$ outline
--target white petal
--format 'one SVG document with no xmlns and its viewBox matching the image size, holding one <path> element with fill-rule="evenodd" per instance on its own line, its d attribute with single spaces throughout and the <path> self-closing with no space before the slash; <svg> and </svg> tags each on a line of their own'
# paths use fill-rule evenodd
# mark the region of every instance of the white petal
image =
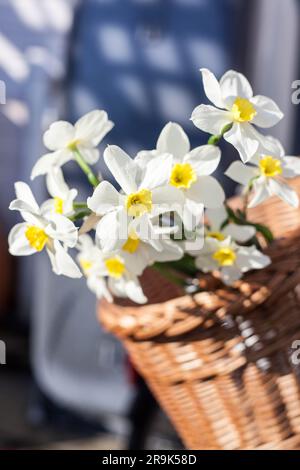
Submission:
<svg viewBox="0 0 300 470">
<path fill-rule="evenodd" d="M 205 227 L 204 223 L 200 223 L 195 229 L 193 232 L 187 233 L 185 231 L 185 239 L 183 243 L 183 247 L 186 252 L 192 255 L 198 254 L 202 255 L 203 253 L 202 251 L 204 247 L 205 243 Z M 182 245 L 181 241 L 179 245 Z"/>
<path fill-rule="evenodd" d="M 185 156 L 184 161 L 185 163 L 189 163 L 193 168 L 197 174 L 202 175 L 209 175 L 214 172 L 217 168 L 219 164 L 221 157 L 221 152 L 219 148 L 215 146 L 211 145 L 204 145 L 198 147 L 194 149 Z"/>
<path fill-rule="evenodd" d="M 40 208 L 41 213 L 43 217 L 47 218 L 52 214 L 56 213 L 55 208 L 55 200 L 52 198 L 43 202 Z"/>
<path fill-rule="evenodd" d="M 127 297 L 136 303 L 143 304 L 147 302 L 147 298 L 145 296 L 138 280 L 135 276 L 128 276 L 128 279 L 125 280 L 124 278 L 117 279 L 109 278 L 108 285 L 111 291 L 115 296 L 120 297 Z"/>
<path fill-rule="evenodd" d="M 54 164 L 54 152 L 46 154 L 39 158 L 33 167 L 31 174 L 31 180 L 35 179 L 38 176 L 46 174 L 50 171 Z"/>
<path fill-rule="evenodd" d="M 104 214 L 111 210 L 115 209 L 124 203 L 124 197 L 119 194 L 112 184 L 107 181 L 102 181 L 95 189 L 93 195 L 87 199 L 87 204 L 89 208 L 98 215 Z"/>
<path fill-rule="evenodd" d="M 15 191 L 17 199 L 24 201 L 29 206 L 30 206 L 33 212 L 37 212 L 39 211 L 39 207 L 33 194 L 28 184 L 19 181 L 15 183 Z"/>
<path fill-rule="evenodd" d="M 22 200 L 16 199 L 10 203 L 9 209 L 11 210 L 15 210 L 20 211 L 21 215 L 22 215 L 23 219 L 31 225 L 35 225 L 41 228 L 44 228 L 47 223 L 47 222 L 42 215 L 39 215 L 39 213 L 35 213 L 32 208 L 32 207 Z"/>
<path fill-rule="evenodd" d="M 139 283 L 138 279 L 132 276 L 129 280 L 124 280 L 124 278 L 118 279 L 109 278 L 108 284 L 110 289 L 113 294 L 119 297 L 127 297 L 136 303 L 143 304 L 147 302 L 147 298 L 144 295 L 141 287 Z"/>
<path fill-rule="evenodd" d="M 109 302 L 113 302 L 113 298 L 108 289 L 106 285 L 106 284 L 105 280 L 93 275 L 94 276 L 89 276 L 87 279 L 87 285 L 90 290 L 95 294 L 98 299 L 100 299 L 103 297 Z"/>
<path fill-rule="evenodd" d="M 224 134 L 224 139 L 235 147 L 239 153 L 241 160 L 245 163 L 249 161 L 256 153 L 258 149 L 259 145 L 259 141 L 257 140 L 257 136 L 252 127 L 251 124 L 245 123 L 234 123 L 232 127 L 229 131 Z"/>
<path fill-rule="evenodd" d="M 254 177 L 257 176 L 257 169 L 253 167 L 244 164 L 240 161 L 234 161 L 225 172 L 225 175 L 232 179 L 234 181 L 242 185 L 247 186 Z"/>
<path fill-rule="evenodd" d="M 219 231 L 222 225 L 228 217 L 228 215 L 226 209 L 224 205 L 220 207 L 215 209 L 207 209 L 206 211 L 206 215 L 208 219 L 211 231 Z"/>
<path fill-rule="evenodd" d="M 212 258 L 211 254 L 207 254 L 209 255 L 205 255 L 196 257 L 195 262 L 196 267 L 205 273 L 213 271 L 218 269 L 218 265 L 216 261 Z"/>
<path fill-rule="evenodd" d="M 95 246 L 93 240 L 91 236 L 87 234 L 83 234 L 79 236 L 77 246 L 76 248 L 81 251 L 88 251 L 92 250 Z"/>
<path fill-rule="evenodd" d="M 205 68 L 200 69 L 200 70 L 202 74 L 202 78 L 203 82 L 204 90 L 207 97 L 216 107 L 221 108 L 225 108 L 224 102 L 222 98 L 221 90 L 220 85 L 214 74 L 206 68 Z"/>
<path fill-rule="evenodd" d="M 58 275 L 64 275 L 71 278 L 81 278 L 82 274 L 79 268 L 75 262 L 72 258 L 63 247 L 59 241 L 55 239 L 54 244 L 54 249 L 52 253 L 48 248 L 47 250 L 52 266 L 54 273 Z"/>
<path fill-rule="evenodd" d="M 131 233 L 133 231 L 137 234 L 138 238 L 146 243 L 151 244 L 155 250 L 162 251 L 162 246 L 161 241 L 162 237 L 160 233 L 156 230 L 148 214 L 145 214 L 140 217 L 136 218 L 131 221 L 128 229 L 128 233 Z"/>
<path fill-rule="evenodd" d="M 93 165 L 96 164 L 99 159 L 100 155 L 100 153 L 98 149 L 92 147 L 87 144 L 78 144 L 77 147 L 80 153 L 84 159 L 89 165 Z"/>
<path fill-rule="evenodd" d="M 229 223 L 223 230 L 224 235 L 229 236 L 235 241 L 236 241 L 240 243 L 244 243 L 248 241 L 250 239 L 256 234 L 256 230 L 254 226 L 238 225 L 233 223 Z"/>
<path fill-rule="evenodd" d="M 127 296 L 125 290 L 125 282 L 123 278 L 117 279 L 115 279 L 111 277 L 109 277 L 108 282 L 108 286 L 113 295 L 116 297 L 126 298 Z"/>
<path fill-rule="evenodd" d="M 124 210 L 120 210 L 107 213 L 101 219 L 97 225 L 96 232 L 97 242 L 104 253 L 111 252 L 122 247 L 122 246 L 127 240 L 129 231 L 128 227 L 129 223 L 127 217 L 127 215 Z"/>
<path fill-rule="evenodd" d="M 279 157 L 283 157 L 285 154 L 284 148 L 279 140 L 271 136 L 265 136 L 261 134 L 258 135 L 262 138 L 260 143 L 261 143 L 260 147 L 263 147 L 260 149 L 260 153 L 264 155 L 270 155 L 279 158 Z"/>
<path fill-rule="evenodd" d="M 153 205 L 151 215 L 154 216 L 165 213 L 165 212 L 176 211 L 180 210 L 184 203 L 184 197 L 182 191 L 172 186 L 162 186 L 164 187 L 157 188 L 152 191 L 152 203 Z"/>
<path fill-rule="evenodd" d="M 65 181 L 64 178 L 61 168 L 57 167 L 53 167 L 49 172 L 47 175 L 46 180 L 47 189 L 50 195 L 54 198 L 54 197 L 58 197 L 64 199 L 67 197 L 69 190 L 68 186 Z"/>
<path fill-rule="evenodd" d="M 128 194 L 133 193 L 137 191 L 136 176 L 138 171 L 138 167 L 128 154 L 119 147 L 114 145 L 111 145 L 106 148 L 104 152 L 104 159 L 107 166 L 118 183 L 127 195 Z"/>
<path fill-rule="evenodd" d="M 190 149 L 190 145 L 189 140 L 186 134 L 181 126 L 177 123 L 169 122 L 165 126 L 161 132 L 157 142 L 157 151 L 162 154 L 167 153 L 171 154 L 177 159 L 182 159 L 186 153 L 188 153 Z"/>
<path fill-rule="evenodd" d="M 223 100 L 232 97 L 239 97 L 248 99 L 252 98 L 253 94 L 252 88 L 249 82 L 244 75 L 232 70 L 230 70 L 224 74 L 220 81 L 221 92 Z"/>
<path fill-rule="evenodd" d="M 158 251 L 152 250 L 152 255 L 154 260 L 160 262 L 164 262 L 173 261 L 181 259 L 183 255 L 183 251 L 179 244 L 171 240 L 162 240 L 161 243 L 163 247 L 162 251 Z"/>
<path fill-rule="evenodd" d="M 148 150 L 150 151 L 144 150 L 146 151 L 141 151 L 137 153 L 134 159 L 134 161 L 137 166 L 136 179 L 136 183 L 138 187 L 141 187 L 141 183 L 143 180 L 146 172 L 147 166 L 154 158 L 158 156 L 158 152 L 155 150 Z"/>
<path fill-rule="evenodd" d="M 63 202 L 63 215 L 67 216 L 68 217 L 74 213 L 73 204 L 73 203 L 77 196 L 78 192 L 76 189 L 70 189 L 67 196 Z"/>
<path fill-rule="evenodd" d="M 144 173 L 143 180 L 140 182 L 139 187 L 141 189 L 143 188 L 152 190 L 160 186 L 166 185 L 169 181 L 172 168 L 173 160 L 172 155 L 168 154 L 163 154 L 151 159 L 146 166 Z"/>
<path fill-rule="evenodd" d="M 272 127 L 278 123 L 282 119 L 284 115 L 279 108 L 275 102 L 269 98 L 261 95 L 258 95 L 251 99 L 251 103 L 253 103 L 257 112 L 257 113 L 251 122 L 256 125 L 263 128 L 268 128 Z"/>
<path fill-rule="evenodd" d="M 157 150 L 142 150 L 137 153 L 134 159 L 135 163 L 141 168 L 139 169 L 144 169 L 146 166 L 153 158 L 158 156 Z"/>
<path fill-rule="evenodd" d="M 197 225 L 198 225 L 203 221 L 204 215 L 204 206 L 202 203 L 196 202 L 190 199 L 186 198 L 182 214 L 182 219 L 184 226 L 184 228 L 188 231 L 193 231 Z"/>
<path fill-rule="evenodd" d="M 37 252 L 29 243 L 29 242 L 25 235 L 25 232 L 29 226 L 25 223 L 21 223 L 14 226 L 11 230 L 8 237 L 9 249 L 10 254 L 17 256 L 25 256 L 33 254 Z"/>
<path fill-rule="evenodd" d="M 74 158 L 71 151 L 67 149 L 58 150 L 58 151 L 46 154 L 38 159 L 32 170 L 31 175 L 32 180 L 38 176 L 47 174 L 54 167 L 59 167 L 63 165 Z"/>
<path fill-rule="evenodd" d="M 214 238 L 208 237 L 206 237 L 205 240 L 204 244 L 202 250 L 201 248 L 200 256 L 205 255 L 210 255 L 216 251 L 221 247 L 225 247 L 230 246 L 231 240 L 230 238 L 225 240 L 221 242 Z"/>
<path fill-rule="evenodd" d="M 88 113 L 78 120 L 75 125 L 76 135 L 76 139 L 82 140 L 86 143 L 92 146 L 96 147 L 108 132 L 113 128 L 114 124 L 109 120 L 106 112 L 102 110 L 95 110 Z"/>
<path fill-rule="evenodd" d="M 231 266 L 227 267 L 223 267 L 221 270 L 221 277 L 224 283 L 225 284 L 229 286 L 233 284 L 235 281 L 239 280 L 242 276 L 242 274 L 240 270 L 237 266 Z"/>
<path fill-rule="evenodd" d="M 63 149 L 67 147 L 69 143 L 75 140 L 75 129 L 73 125 L 66 121 L 58 121 L 50 125 L 49 129 L 44 133 L 44 145 L 50 150 L 55 151 L 61 149 Z"/>
<path fill-rule="evenodd" d="M 283 162 L 282 167 L 283 171 L 282 175 L 287 178 L 291 178 L 300 175 L 300 158 L 298 157 L 291 156 L 287 156 L 283 158 Z"/>
<path fill-rule="evenodd" d="M 262 156 L 268 155 L 277 158 L 282 158 L 285 154 L 284 148 L 279 140 L 270 136 L 266 136 L 256 131 L 256 137 L 259 143 L 259 146 L 256 153 L 249 162 L 257 166 L 259 165 L 259 162 Z"/>
<path fill-rule="evenodd" d="M 212 134 L 220 134 L 224 127 L 232 122 L 232 118 L 229 112 L 221 110 L 209 105 L 204 105 L 202 104 L 195 108 L 192 114 L 191 119 L 196 127 L 205 132 Z"/>
<path fill-rule="evenodd" d="M 148 244 L 141 242 L 138 247 L 135 253 L 130 253 L 122 250 L 122 258 L 124 259 L 126 267 L 128 268 L 130 272 L 138 276 L 142 274 L 144 270 L 148 265 L 152 264 L 153 260 L 151 257 L 151 251 L 152 247 Z"/>
<path fill-rule="evenodd" d="M 40 210 L 32 193 L 31 190 L 27 184 L 22 182 L 17 182 L 15 185 L 16 196 L 21 198 L 15 200 L 10 203 L 9 208 L 11 210 L 16 210 L 20 211 L 22 216 L 24 220 L 33 225 L 36 225 L 43 228 L 44 226 L 44 219 L 40 215 Z"/>
<path fill-rule="evenodd" d="M 127 281 L 125 285 L 126 295 L 127 293 L 128 298 L 135 302 L 139 304 L 145 304 L 148 300 L 145 296 L 143 292 L 142 288 L 136 276 L 131 275 Z"/>
<path fill-rule="evenodd" d="M 9 206 L 9 210 L 16 210 L 22 212 L 26 212 L 33 213 L 33 208 L 28 204 L 22 200 L 16 199 L 12 201 Z"/>
<path fill-rule="evenodd" d="M 261 203 L 269 197 L 270 195 L 268 188 L 264 179 L 261 179 L 254 181 L 253 187 L 253 191 L 251 193 L 252 195 L 250 203 L 248 204 L 248 208 L 252 208 L 255 207 Z"/>
<path fill-rule="evenodd" d="M 65 244 L 69 247 L 73 247 L 77 244 L 78 238 L 78 230 L 72 221 L 66 217 L 62 215 L 56 213 L 49 215 L 49 224 L 46 228 L 45 231 L 51 238 L 55 240 L 59 240 Z"/>
<path fill-rule="evenodd" d="M 295 190 L 294 190 L 284 182 L 271 178 L 268 184 L 269 189 L 272 195 L 276 195 L 285 202 L 295 208 L 298 208 L 299 204 L 299 198 Z"/>
<path fill-rule="evenodd" d="M 186 193 L 187 198 L 194 200 L 196 202 L 204 204 L 205 207 L 210 208 L 217 208 L 221 206 L 225 200 L 225 196 L 223 188 L 217 180 L 211 176 L 200 176 L 197 180 Z"/>
<path fill-rule="evenodd" d="M 242 247 L 238 249 L 237 254 L 236 263 L 242 272 L 246 272 L 253 269 L 261 269 L 269 265 L 271 261 L 269 257 L 265 255 L 258 250 L 257 250 L 255 246 L 249 247 Z"/>
</svg>

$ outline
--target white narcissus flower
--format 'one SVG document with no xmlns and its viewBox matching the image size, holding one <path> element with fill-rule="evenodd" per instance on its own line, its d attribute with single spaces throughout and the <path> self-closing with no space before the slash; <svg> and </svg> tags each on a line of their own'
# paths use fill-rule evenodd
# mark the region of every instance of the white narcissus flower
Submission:
<svg viewBox="0 0 300 470">
<path fill-rule="evenodd" d="M 20 223 L 13 227 L 9 235 L 9 250 L 12 255 L 19 256 L 27 256 L 41 251 L 45 248 L 50 258 L 53 270 L 57 275 L 65 275 L 72 278 L 81 278 L 81 273 L 78 267 L 71 257 L 67 252 L 67 247 L 71 248 L 76 245 L 78 238 L 78 231 L 74 224 L 67 218 L 59 214 L 43 214 L 36 201 L 28 185 L 22 182 L 15 183 L 16 198 L 10 205 L 10 210 L 19 210 L 25 222 Z"/>
<path fill-rule="evenodd" d="M 81 235 L 78 247 L 79 251 L 78 260 L 87 278 L 88 287 L 96 294 L 98 298 L 104 297 L 109 301 L 113 300 L 110 292 L 117 297 L 127 297 L 134 302 L 142 304 L 148 302 L 144 295 L 137 276 L 140 274 L 140 266 L 135 265 L 134 261 L 125 256 L 121 251 L 105 254 L 96 246 L 88 235 Z"/>
<path fill-rule="evenodd" d="M 216 170 L 220 161 L 221 153 L 219 148 L 211 145 L 204 145 L 191 150 L 188 137 L 180 125 L 176 123 L 170 122 L 162 129 L 157 142 L 156 150 L 148 152 L 140 152 L 137 157 L 137 161 L 149 161 L 154 155 L 171 154 L 173 157 L 172 167 L 168 177 L 169 184 L 181 190 L 184 197 L 184 208 L 181 215 L 184 225 L 188 231 L 192 231 L 201 220 L 203 215 L 203 207 L 214 208 L 220 207 L 223 204 L 225 197 L 223 189 L 217 180 L 210 175 Z"/>
<path fill-rule="evenodd" d="M 248 206 L 250 208 L 256 206 L 271 196 L 277 196 L 285 202 L 293 207 L 297 208 L 299 204 L 299 199 L 297 194 L 283 179 L 290 178 L 300 175 L 300 158 L 291 156 L 286 156 L 283 148 L 281 144 L 278 140 L 271 137 L 267 137 L 267 150 L 263 153 L 256 154 L 249 163 L 250 165 L 245 165 L 238 161 L 232 163 L 225 173 L 229 177 L 238 183 L 245 186 L 246 191 L 251 190 L 252 197 Z"/>
<path fill-rule="evenodd" d="M 44 215 L 46 213 L 51 214 L 55 213 L 63 215 L 69 217 L 74 213 L 73 204 L 74 201 L 77 196 L 78 192 L 76 189 L 70 189 L 66 183 L 63 176 L 62 170 L 58 167 L 59 168 L 52 168 L 47 175 L 46 180 L 46 184 L 48 191 L 52 198 L 44 202 L 41 207 L 41 211 Z"/>
<path fill-rule="evenodd" d="M 222 279 L 226 285 L 230 285 L 234 282 L 242 277 L 247 271 L 261 269 L 269 265 L 271 261 L 270 258 L 262 253 L 254 246 L 247 247 L 238 245 L 229 237 L 221 241 L 211 237 L 207 237 L 203 248 L 196 256 L 195 261 L 196 267 L 205 273 L 215 271 L 219 271 Z"/>
<path fill-rule="evenodd" d="M 31 180 L 40 175 L 46 174 L 54 167 L 60 167 L 74 158 L 74 150 L 77 148 L 85 160 L 89 164 L 95 164 L 99 158 L 99 150 L 96 148 L 104 137 L 113 128 L 113 123 L 109 120 L 106 112 L 102 110 L 95 110 L 85 115 L 81 118 L 73 125 L 66 121 L 60 121 L 54 122 L 44 134 L 44 144 L 51 152 L 41 157 L 35 164 L 31 174 Z"/>
<path fill-rule="evenodd" d="M 243 162 L 248 162 L 255 154 L 258 151 L 260 144 L 264 142 L 264 136 L 257 131 L 253 125 L 263 128 L 270 128 L 279 122 L 282 118 L 283 114 L 273 100 L 261 95 L 253 96 L 253 92 L 251 86 L 246 78 L 242 74 L 232 70 L 225 73 L 219 82 L 210 70 L 201 68 L 204 88 L 207 98 L 216 106 L 204 105 L 200 105 L 194 109 L 191 119 L 197 128 L 209 133 L 219 135 L 226 126 L 232 124 L 231 129 L 224 133 L 224 139 L 233 145 L 238 151 Z"/>
<path fill-rule="evenodd" d="M 172 164 L 172 155 L 166 155 L 154 158 L 143 167 L 133 160 L 120 148 L 116 146 L 108 146 L 104 153 L 104 161 L 120 186 L 123 192 L 119 192 L 107 181 L 101 182 L 95 189 L 92 197 L 88 198 L 87 203 L 88 207 L 99 216 L 103 216 L 97 225 L 96 234 L 101 247 L 106 253 L 121 247 L 126 241 L 132 230 L 136 233 L 139 239 L 151 243 L 155 249 L 163 250 L 152 221 L 160 214 L 178 210 L 183 205 L 183 198 L 181 193 L 177 188 L 167 185 L 169 175 Z"/>
<path fill-rule="evenodd" d="M 150 243 L 146 243 L 139 239 L 136 233 L 133 230 L 126 241 L 122 246 L 120 252 L 125 261 L 126 265 L 131 267 L 131 270 L 134 271 L 136 275 L 141 275 L 146 267 L 150 266 L 155 262 L 162 262 L 175 261 L 181 259 L 183 256 L 183 250 L 178 244 L 171 240 L 166 238 L 160 238 L 161 250 L 156 250 Z"/>
<path fill-rule="evenodd" d="M 104 269 L 101 250 L 97 247 L 90 236 L 86 234 L 80 236 L 76 247 L 79 252 L 77 256 L 77 260 L 87 280 L 87 287 L 95 294 L 98 299 L 104 298 L 111 303 L 113 300 L 112 296 L 107 286 L 107 281 L 103 273 Z"/>
<path fill-rule="evenodd" d="M 224 222 L 228 219 L 228 215 L 225 207 L 223 206 L 218 209 L 209 209 L 205 212 L 207 217 L 209 226 L 206 230 L 205 236 L 215 238 L 220 241 L 224 240 L 230 236 L 232 240 L 238 243 L 244 243 L 248 241 L 255 236 L 256 232 L 255 226 L 247 225 L 240 225 L 230 222 L 223 227 Z"/>
</svg>

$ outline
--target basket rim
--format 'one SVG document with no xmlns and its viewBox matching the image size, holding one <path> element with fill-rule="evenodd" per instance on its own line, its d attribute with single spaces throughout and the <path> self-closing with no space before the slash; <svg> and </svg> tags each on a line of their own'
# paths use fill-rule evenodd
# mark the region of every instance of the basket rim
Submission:
<svg viewBox="0 0 300 470">
<path fill-rule="evenodd" d="M 262 270 L 248 272 L 242 280 L 238 281 L 231 287 L 226 286 L 219 280 L 210 275 L 206 275 L 207 284 L 203 286 L 203 291 L 193 294 L 178 295 L 171 299 L 163 302 L 124 306 L 102 300 L 98 312 L 98 317 L 105 328 L 120 337 L 129 337 L 138 341 L 156 338 L 162 335 L 166 338 L 173 338 L 181 336 L 198 328 L 210 328 L 223 322 L 229 316 L 249 313 L 257 307 L 269 309 L 281 298 L 300 284 L 300 229 L 289 233 L 286 238 L 277 239 L 268 249 L 264 250 L 272 259 L 272 263 Z"/>
</svg>

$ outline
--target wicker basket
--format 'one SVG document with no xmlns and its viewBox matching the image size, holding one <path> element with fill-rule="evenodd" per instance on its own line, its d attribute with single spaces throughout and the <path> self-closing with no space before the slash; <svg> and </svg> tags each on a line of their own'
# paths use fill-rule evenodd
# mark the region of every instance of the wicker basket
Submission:
<svg viewBox="0 0 300 470">
<path fill-rule="evenodd" d="M 300 340 L 300 231 L 295 229 L 300 227 L 300 211 L 291 210 L 280 202 L 272 200 L 252 211 L 252 218 L 270 225 L 279 238 L 289 232 L 288 236 L 277 240 L 268 251 L 273 261 L 272 265 L 263 270 L 250 273 L 231 288 L 224 287 L 218 280 L 208 276 L 202 279 L 203 292 L 190 296 L 183 296 L 180 290 L 150 270 L 146 271 L 143 280 L 149 304 L 143 306 L 102 303 L 99 312 L 102 323 L 123 341 L 136 367 L 145 379 L 176 427 L 187 448 L 192 449 L 300 449 L 300 368 L 291 361 L 293 341 Z M 299 180 L 295 180 L 294 185 L 300 187 Z"/>
</svg>

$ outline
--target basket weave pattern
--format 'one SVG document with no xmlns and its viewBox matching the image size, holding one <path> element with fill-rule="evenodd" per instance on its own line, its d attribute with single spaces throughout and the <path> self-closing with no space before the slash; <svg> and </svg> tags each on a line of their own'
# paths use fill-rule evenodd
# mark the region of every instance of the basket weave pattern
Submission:
<svg viewBox="0 0 300 470">
<path fill-rule="evenodd" d="M 201 279 L 202 291 L 192 296 L 182 294 L 180 290 L 152 271 L 146 271 L 143 280 L 146 295 L 152 301 L 141 308 L 131 303 L 124 306 L 102 302 L 100 313 L 101 320 L 105 327 L 122 339 L 136 367 L 144 377 L 173 422 L 187 447 L 191 449 L 300 449 L 300 368 L 291 361 L 293 341 L 300 340 L 300 232 L 296 231 L 279 240 L 268 250 L 273 262 L 267 269 L 250 273 L 231 288 L 226 287 L 218 280 L 209 275 Z M 299 211 L 292 211 L 293 218 L 285 217 L 277 227 L 276 235 L 280 236 L 298 225 Z M 273 218 L 272 228 L 274 229 L 274 205 L 263 207 L 260 221 L 267 222 L 265 217 Z"/>
</svg>

